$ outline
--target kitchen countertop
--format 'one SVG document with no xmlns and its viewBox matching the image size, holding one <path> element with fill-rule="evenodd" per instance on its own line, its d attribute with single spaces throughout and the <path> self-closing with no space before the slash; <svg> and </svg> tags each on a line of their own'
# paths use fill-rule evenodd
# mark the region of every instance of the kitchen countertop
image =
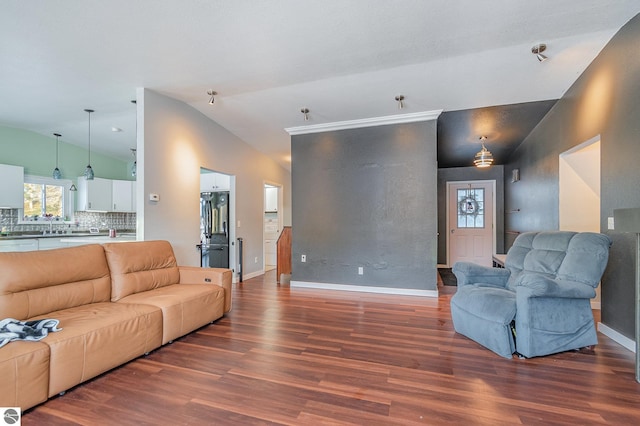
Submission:
<svg viewBox="0 0 640 426">
<path fill-rule="evenodd" d="M 69 240 L 70 239 L 83 239 L 80 241 L 85 241 L 88 239 L 104 239 L 104 241 L 121 239 L 122 240 L 135 240 L 136 236 L 136 233 L 127 232 L 117 233 L 117 238 L 110 238 L 108 232 L 93 233 L 85 232 L 75 232 L 77 233 L 61 234 L 55 234 L 57 233 L 43 235 L 39 233 L 7 235 L 0 236 L 0 240 L 16 240 L 29 239 L 52 238 L 56 238 L 65 239 L 65 241 L 74 242 L 78 242 Z"/>
<path fill-rule="evenodd" d="M 109 242 L 117 242 L 136 241 L 136 235 L 118 235 L 115 237 L 110 237 L 107 235 L 99 235 L 93 234 L 89 236 L 79 237 L 65 238 L 61 238 L 61 241 L 74 243 L 77 242 L 85 242 L 90 241 L 98 243 Z"/>
</svg>

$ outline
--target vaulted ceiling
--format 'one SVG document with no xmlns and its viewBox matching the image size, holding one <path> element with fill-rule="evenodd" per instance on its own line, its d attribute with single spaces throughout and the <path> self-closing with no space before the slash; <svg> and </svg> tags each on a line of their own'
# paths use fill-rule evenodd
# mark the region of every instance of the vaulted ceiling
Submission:
<svg viewBox="0 0 640 426">
<path fill-rule="evenodd" d="M 442 109 L 438 146 L 441 165 L 460 165 L 479 149 L 477 118 L 494 114 L 481 131 L 501 138 L 486 144 L 500 161 L 565 92 L 621 26 L 640 11 L 638 0 L 485 0 L 307 0 L 237 1 L 125 0 L 52 0 L 2 2 L 0 9 L 0 124 L 46 134 L 61 133 L 65 142 L 86 146 L 87 120 L 85 108 L 96 109 L 92 119 L 92 149 L 127 161 L 135 144 L 135 110 L 131 102 L 138 87 L 146 87 L 185 102 L 289 169 L 290 138 L 284 128 Z M 546 42 L 548 60 L 540 63 L 530 51 L 537 42 Z M 405 96 L 404 108 L 400 111 L 394 99 L 399 93 Z M 210 88 L 218 92 L 214 106 L 208 104 Z M 305 122 L 299 109 L 309 108 L 309 122 Z"/>
</svg>

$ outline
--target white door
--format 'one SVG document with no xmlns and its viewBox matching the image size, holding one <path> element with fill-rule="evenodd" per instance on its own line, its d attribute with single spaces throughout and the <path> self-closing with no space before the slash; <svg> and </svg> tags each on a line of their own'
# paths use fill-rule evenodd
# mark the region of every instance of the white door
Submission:
<svg viewBox="0 0 640 426">
<path fill-rule="evenodd" d="M 463 261 L 472 262 L 480 265 L 491 266 L 494 249 L 494 182 L 480 181 L 472 182 L 448 182 L 448 217 L 449 233 L 448 237 L 449 257 L 449 265 L 453 266 L 454 262 Z"/>
</svg>

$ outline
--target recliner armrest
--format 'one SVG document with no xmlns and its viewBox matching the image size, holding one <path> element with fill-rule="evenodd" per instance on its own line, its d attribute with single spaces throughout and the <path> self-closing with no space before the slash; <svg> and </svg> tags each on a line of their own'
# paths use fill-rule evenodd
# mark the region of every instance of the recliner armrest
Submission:
<svg viewBox="0 0 640 426">
<path fill-rule="evenodd" d="M 510 275 L 510 271 L 506 269 L 482 266 L 469 262 L 456 262 L 453 267 L 452 270 L 456 276 L 458 286 L 480 283 L 493 285 L 501 287 L 505 287 Z"/>
<path fill-rule="evenodd" d="M 228 312 L 231 310 L 232 300 L 232 272 L 230 269 L 220 268 L 206 268 L 186 266 L 179 266 L 180 279 L 179 284 L 210 284 L 217 285 L 223 288 L 225 293 L 224 312 Z"/>
<path fill-rule="evenodd" d="M 595 288 L 590 285 L 578 282 L 565 280 L 555 280 L 539 274 L 524 274 L 520 279 L 515 289 L 517 294 L 522 296 L 517 297 L 551 297 L 564 298 L 587 299 L 593 298 L 596 295 Z"/>
</svg>

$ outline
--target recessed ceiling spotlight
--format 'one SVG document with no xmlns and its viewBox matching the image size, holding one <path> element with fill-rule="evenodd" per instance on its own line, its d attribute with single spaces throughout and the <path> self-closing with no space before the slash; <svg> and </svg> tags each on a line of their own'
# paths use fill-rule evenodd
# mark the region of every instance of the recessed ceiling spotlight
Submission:
<svg viewBox="0 0 640 426">
<path fill-rule="evenodd" d="M 541 53 L 546 50 L 546 44 L 540 43 L 541 44 L 537 44 L 532 47 L 531 51 L 541 63 L 547 60 L 549 58 L 545 55 Z"/>
<path fill-rule="evenodd" d="M 395 101 L 399 102 L 398 103 L 398 109 L 403 109 L 404 107 L 403 100 L 405 99 L 404 95 L 398 95 L 396 96 L 395 97 Z"/>
<path fill-rule="evenodd" d="M 210 90 L 206 92 L 210 97 L 209 101 L 209 105 L 213 105 L 215 101 L 215 100 L 214 96 L 218 94 L 217 92 L 213 90 Z"/>
<path fill-rule="evenodd" d="M 305 107 L 303 108 L 299 111 L 303 114 L 304 118 L 305 121 L 309 121 L 309 112 L 310 112 L 308 108 Z"/>
</svg>

